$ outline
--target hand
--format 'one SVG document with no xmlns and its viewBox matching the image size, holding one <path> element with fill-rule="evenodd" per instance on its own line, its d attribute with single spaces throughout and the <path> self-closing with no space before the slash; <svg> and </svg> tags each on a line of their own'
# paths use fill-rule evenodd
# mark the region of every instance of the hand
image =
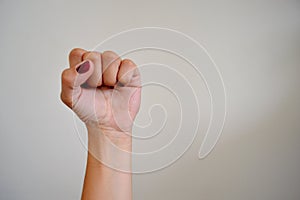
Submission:
<svg viewBox="0 0 300 200">
<path fill-rule="evenodd" d="M 106 51 L 102 53 L 96 52 L 90 52 L 77 48 L 70 51 L 69 60 L 70 67 L 62 72 L 62 83 L 61 100 L 76 113 L 81 120 L 85 123 L 87 127 L 96 127 L 110 137 L 120 137 L 123 133 L 131 134 L 132 125 L 140 106 L 141 87 L 140 74 L 135 64 L 130 60 L 126 59 L 122 60 L 116 53 L 110 51 Z"/>
</svg>

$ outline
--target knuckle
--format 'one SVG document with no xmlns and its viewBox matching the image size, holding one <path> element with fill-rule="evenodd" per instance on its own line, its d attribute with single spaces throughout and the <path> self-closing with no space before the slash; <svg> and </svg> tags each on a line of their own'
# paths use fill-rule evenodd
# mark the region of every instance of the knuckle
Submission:
<svg viewBox="0 0 300 200">
<path fill-rule="evenodd" d="M 134 62 L 132 60 L 128 59 L 124 59 L 122 62 L 122 64 L 134 67 L 136 66 Z"/>
<path fill-rule="evenodd" d="M 115 52 L 111 51 L 104 51 L 103 54 L 108 57 L 110 58 L 114 58 L 119 57 Z"/>
<path fill-rule="evenodd" d="M 83 57 L 84 59 L 95 60 L 100 59 L 101 58 L 101 54 L 100 53 L 95 51 L 90 51 L 92 52 L 86 52 Z"/>
<path fill-rule="evenodd" d="M 80 48 L 75 48 L 71 50 L 69 54 L 69 57 L 80 55 L 81 55 L 82 49 Z"/>
<path fill-rule="evenodd" d="M 63 84 L 65 84 L 69 85 L 73 84 L 73 78 L 70 73 L 70 70 L 69 69 L 65 69 L 62 73 L 61 77 Z"/>
<path fill-rule="evenodd" d="M 120 57 L 115 52 L 111 51 L 105 51 L 104 53 L 103 51 L 103 56 L 108 59 L 112 61 L 120 62 L 118 61 L 120 61 Z"/>
</svg>

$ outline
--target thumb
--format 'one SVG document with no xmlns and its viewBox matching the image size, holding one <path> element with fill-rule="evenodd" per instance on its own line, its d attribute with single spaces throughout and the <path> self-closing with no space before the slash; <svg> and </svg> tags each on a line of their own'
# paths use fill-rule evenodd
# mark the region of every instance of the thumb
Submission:
<svg viewBox="0 0 300 200">
<path fill-rule="evenodd" d="M 69 68 L 63 71 L 62 76 L 62 82 L 61 99 L 68 107 L 72 108 L 75 103 L 77 102 L 82 90 L 81 85 L 85 83 L 92 74 L 94 70 L 94 67 L 92 62 L 88 60 L 85 60 L 76 66 L 72 68 Z"/>
<path fill-rule="evenodd" d="M 86 60 L 78 64 L 75 68 L 75 69 L 77 73 L 75 73 L 76 78 L 75 78 L 74 82 L 74 86 L 72 87 L 76 88 L 79 87 L 87 81 L 92 74 L 94 70 L 94 67 L 92 62 L 88 60 Z"/>
</svg>

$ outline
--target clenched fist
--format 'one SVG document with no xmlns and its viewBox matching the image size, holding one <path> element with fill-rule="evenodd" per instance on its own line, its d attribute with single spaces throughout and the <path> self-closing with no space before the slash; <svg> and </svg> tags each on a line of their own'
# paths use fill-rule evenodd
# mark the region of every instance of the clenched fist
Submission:
<svg viewBox="0 0 300 200">
<path fill-rule="evenodd" d="M 70 68 L 64 70 L 62 74 L 62 83 L 61 98 L 64 103 L 73 110 L 89 129 L 89 127 L 97 128 L 107 135 L 114 137 L 122 136 L 123 133 L 130 134 L 131 132 L 133 121 L 139 109 L 141 96 L 141 81 L 139 72 L 136 65 L 129 59 L 122 60 L 117 54 L 111 51 L 106 51 L 102 53 L 96 52 L 91 52 L 78 48 L 71 50 L 69 57 Z"/>
</svg>

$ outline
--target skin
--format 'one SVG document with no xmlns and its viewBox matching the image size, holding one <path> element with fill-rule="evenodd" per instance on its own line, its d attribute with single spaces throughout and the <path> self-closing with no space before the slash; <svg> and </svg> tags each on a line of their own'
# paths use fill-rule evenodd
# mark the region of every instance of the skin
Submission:
<svg viewBox="0 0 300 200">
<path fill-rule="evenodd" d="M 85 124 L 88 131 L 88 154 L 85 178 L 83 187 L 82 200 L 97 200 L 132 200 L 132 195 L 131 156 L 132 140 L 131 135 L 133 122 L 139 109 L 141 97 L 140 75 L 136 65 L 131 60 L 127 59 L 122 60 L 117 54 L 111 51 L 106 51 L 102 53 L 96 52 L 90 52 L 80 48 L 76 48 L 71 51 L 69 55 L 69 61 L 70 67 L 62 72 L 62 82 L 61 99 L 68 107 L 72 109 Z"/>
</svg>

